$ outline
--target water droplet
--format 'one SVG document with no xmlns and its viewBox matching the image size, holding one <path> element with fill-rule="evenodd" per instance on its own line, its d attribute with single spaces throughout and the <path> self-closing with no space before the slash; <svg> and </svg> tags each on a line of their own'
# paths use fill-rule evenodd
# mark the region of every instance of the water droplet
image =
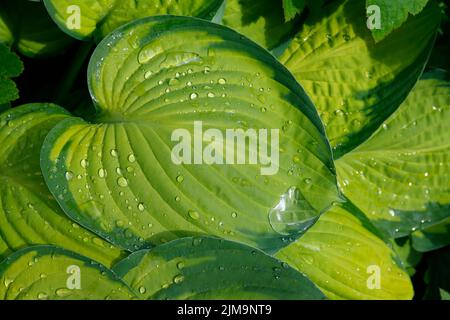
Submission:
<svg viewBox="0 0 450 320">
<path fill-rule="evenodd" d="M 178 183 L 182 183 L 184 181 L 184 177 L 182 175 L 178 175 L 176 178 L 176 180 Z"/>
<path fill-rule="evenodd" d="M 142 212 L 145 210 L 145 206 L 144 203 L 139 203 L 138 206 L 138 210 Z"/>
<path fill-rule="evenodd" d="M 100 178 L 105 178 L 106 176 L 106 170 L 102 168 L 100 170 L 99 168 L 98 174 Z"/>
<path fill-rule="evenodd" d="M 142 286 L 139 288 L 139 293 L 141 294 L 145 294 L 146 292 L 146 288 Z"/>
<path fill-rule="evenodd" d="M 344 116 L 344 111 L 340 109 L 338 109 L 333 113 L 337 116 Z"/>
<path fill-rule="evenodd" d="M 215 96 L 215 94 L 211 92 L 210 92 L 206 95 L 210 98 L 214 98 Z"/>
<path fill-rule="evenodd" d="M 199 213 L 196 211 L 191 210 L 190 212 L 189 210 L 189 217 L 195 220 L 198 220 L 200 217 Z"/>
<path fill-rule="evenodd" d="M 130 163 L 134 163 L 136 160 L 136 158 L 134 154 L 130 154 L 128 158 L 128 160 Z"/>
<path fill-rule="evenodd" d="M 112 149 L 110 153 L 112 157 L 113 156 L 114 157 L 118 157 L 118 151 L 116 149 Z"/>
<path fill-rule="evenodd" d="M 60 297 L 65 297 L 71 294 L 72 292 L 71 290 L 64 288 L 60 288 L 55 291 L 56 295 Z"/>
<path fill-rule="evenodd" d="M 153 72 L 151 71 L 147 71 L 144 76 L 145 79 L 149 79 L 153 74 Z"/>
<path fill-rule="evenodd" d="M 89 163 L 87 159 L 82 159 L 80 163 L 81 167 L 85 169 L 88 167 Z"/>
<path fill-rule="evenodd" d="M 122 177 L 120 177 L 117 181 L 118 185 L 121 187 L 126 187 L 128 186 L 128 182 L 126 178 Z"/>
<path fill-rule="evenodd" d="M 186 265 L 182 262 L 180 262 L 177 264 L 177 268 L 180 270 L 182 270 L 185 266 Z"/>
<path fill-rule="evenodd" d="M 193 93 L 190 95 L 190 99 L 193 100 L 197 99 L 198 98 L 198 94 L 197 93 Z"/>
<path fill-rule="evenodd" d="M 295 187 L 291 187 L 286 193 L 282 195 L 278 204 L 268 212 L 269 221 L 274 231 L 282 235 L 295 235 L 302 234 L 316 222 L 320 215 L 310 204 L 304 197 L 300 190 Z"/>
<path fill-rule="evenodd" d="M 238 215 L 237 212 L 232 212 L 231 216 L 234 218 L 237 218 Z"/>
<path fill-rule="evenodd" d="M 37 297 L 39 301 L 40 300 L 47 300 L 48 298 L 48 294 L 44 293 L 39 293 Z"/>
<path fill-rule="evenodd" d="M 308 185 L 312 183 L 312 179 L 308 178 L 305 178 L 307 179 L 304 179 L 304 183 Z"/>
<path fill-rule="evenodd" d="M 183 275 L 178 275 L 174 277 L 173 281 L 175 284 L 179 284 L 183 282 L 185 278 Z"/>
<path fill-rule="evenodd" d="M 74 177 L 74 176 L 73 172 L 69 171 L 68 170 L 65 174 L 65 177 L 67 181 L 69 181 L 73 179 Z"/>
<path fill-rule="evenodd" d="M 165 60 L 160 64 L 160 68 L 163 69 L 177 67 L 193 63 L 197 63 L 199 64 L 203 62 L 203 60 L 198 54 L 190 52 L 171 52 L 166 55 L 166 56 Z"/>
<path fill-rule="evenodd" d="M 218 83 L 222 85 L 226 84 L 226 79 L 222 78 L 218 80 Z"/>
</svg>

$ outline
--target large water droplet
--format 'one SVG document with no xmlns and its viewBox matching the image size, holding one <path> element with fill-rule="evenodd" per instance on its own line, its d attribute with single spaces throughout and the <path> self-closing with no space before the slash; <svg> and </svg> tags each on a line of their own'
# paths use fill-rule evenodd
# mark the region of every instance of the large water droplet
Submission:
<svg viewBox="0 0 450 320">
<path fill-rule="evenodd" d="M 126 178 L 122 177 L 120 177 L 117 181 L 118 185 L 121 187 L 126 187 L 128 186 L 128 182 Z"/>
<path fill-rule="evenodd" d="M 201 57 L 198 54 L 190 52 L 172 52 L 168 54 L 167 55 L 164 61 L 160 64 L 160 68 L 164 69 L 165 68 L 179 67 L 185 65 L 193 63 L 196 63 L 201 64 L 203 61 Z"/>
<path fill-rule="evenodd" d="M 310 204 L 304 197 L 300 190 L 295 187 L 291 187 L 286 193 L 282 195 L 278 204 L 269 211 L 269 221 L 273 229 L 278 233 L 284 235 L 299 235 L 303 233 L 308 229 L 316 222 L 320 215 Z"/>
</svg>

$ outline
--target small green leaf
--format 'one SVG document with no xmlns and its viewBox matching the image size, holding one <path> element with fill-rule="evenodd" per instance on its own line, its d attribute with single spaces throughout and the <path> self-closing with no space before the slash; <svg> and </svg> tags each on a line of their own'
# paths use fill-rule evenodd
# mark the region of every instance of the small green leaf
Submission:
<svg viewBox="0 0 450 320">
<path fill-rule="evenodd" d="M 60 121 L 68 118 L 68 114 L 61 108 L 54 105 L 44 104 L 33 104 L 15 108 L 0 114 L 0 143 L 2 150 L 0 157 L 0 261 L 12 252 L 31 245 L 44 244 L 52 244 L 76 251 L 109 266 L 118 259 L 122 258 L 122 252 L 68 219 L 60 209 L 45 185 L 39 166 L 40 150 L 45 137 L 52 127 Z"/>
<path fill-rule="evenodd" d="M 402 103 L 416 83 L 422 72 L 431 50 L 440 19 L 440 9 L 435 5 L 430 5 L 420 14 L 411 18 L 396 32 L 381 43 L 375 44 L 370 31 L 367 28 L 364 17 L 365 0 L 338 0 L 325 7 L 319 15 L 314 15 L 307 19 L 300 32 L 280 59 L 294 75 L 310 96 L 317 107 L 325 124 L 328 137 L 335 150 L 335 159 L 357 146 L 371 135 L 398 107 Z"/>
<path fill-rule="evenodd" d="M 94 38 L 99 41 L 115 29 L 134 20 L 151 16 L 170 14 L 171 15 L 190 16 L 209 19 L 211 20 L 222 4 L 224 0 L 161 0 L 156 2 L 152 0 L 92 0 L 88 1 L 82 0 L 43 0 L 46 6 L 50 15 L 64 32 L 77 39 L 83 40 Z"/>
<path fill-rule="evenodd" d="M 255 249 L 233 242 L 206 237 L 180 239 L 157 247 L 151 250 L 138 251 L 128 257 L 113 268 L 116 273 L 138 293 L 141 299 L 166 300 L 267 300 L 284 299 L 307 300 L 312 299 L 317 300 L 324 299 L 323 295 L 310 280 L 287 265 Z"/>
<path fill-rule="evenodd" d="M 298 14 L 302 12 L 305 6 L 305 0 L 283 0 L 283 4 L 284 14 L 286 21 L 292 20 Z"/>
<path fill-rule="evenodd" d="M 375 5 L 380 8 L 381 28 L 372 30 L 373 37 L 377 42 L 382 40 L 395 30 L 399 28 L 402 24 L 406 22 L 410 14 L 415 15 L 419 14 L 426 6 L 429 1 L 430 0 L 366 0 L 366 4 L 368 8 L 371 6 Z"/>
<path fill-rule="evenodd" d="M 373 232 L 373 228 L 367 220 L 360 216 L 356 208 L 349 203 L 340 206 L 336 206 L 322 216 L 317 223 L 301 238 L 276 254 L 277 258 L 286 262 L 303 273 L 317 285 L 329 299 L 363 299 L 411 299 L 413 295 L 413 288 L 407 273 L 399 266 L 397 257 L 391 248 Z M 379 286 L 377 286 L 377 275 L 379 275 Z"/>
<path fill-rule="evenodd" d="M 267 51 L 228 28 L 203 20 L 186 17 L 160 16 L 136 21 L 113 32 L 97 48 L 91 60 L 89 70 L 89 85 L 98 113 L 90 116 L 90 123 L 79 119 L 69 119 L 58 124 L 49 134 L 43 147 L 41 167 L 50 190 L 68 215 L 113 243 L 132 251 L 178 238 L 199 234 L 208 234 L 241 241 L 265 249 L 278 249 L 306 230 L 331 203 L 339 198 L 330 147 L 326 139 L 320 119 L 308 98 L 291 74 Z M 171 137 L 180 130 L 194 140 L 203 140 L 199 121 L 204 131 L 215 128 L 223 136 L 216 141 L 225 141 L 225 130 L 269 130 L 275 137 L 265 139 L 268 149 L 279 155 L 279 166 L 273 161 L 273 172 L 264 172 L 269 167 L 260 162 L 245 165 L 224 159 L 226 153 L 244 148 L 246 153 L 251 150 L 246 139 L 238 141 L 234 147 L 225 148 L 226 142 L 216 147 L 221 160 L 194 164 L 193 156 L 201 157 L 208 143 L 195 147 L 188 159 L 180 163 L 173 160 L 173 150 L 179 143 Z M 66 172 L 72 172 L 81 179 L 65 179 Z M 252 154 L 265 153 L 254 150 Z M 278 133 L 279 143 L 274 140 Z M 189 141 L 187 150 L 193 146 Z"/>
<path fill-rule="evenodd" d="M 414 231 L 426 229 L 450 217 L 450 164 L 448 160 L 450 152 L 450 75 L 442 70 L 425 75 L 399 109 L 374 133 L 370 139 L 356 149 L 342 157 L 336 162 L 339 184 L 345 195 L 377 225 L 395 238 L 406 236 Z"/>
<path fill-rule="evenodd" d="M 24 55 L 30 57 L 43 57 L 58 54 L 72 44 L 72 39 L 61 32 L 48 15 L 42 2 L 31 1 L 27 0 L 2 0 L 0 3 L 0 43 L 3 43 Z"/>
<path fill-rule="evenodd" d="M 235 0 L 227 0 L 225 12 L 221 23 L 245 35 L 262 46 L 270 50 L 276 47 L 287 40 L 294 33 L 297 26 L 296 21 L 285 22 L 283 11 L 281 6 L 275 6 L 272 1 Z"/>
<path fill-rule="evenodd" d="M 450 244 L 450 218 L 447 219 L 435 225 L 420 231 L 413 232 L 411 236 L 414 249 L 420 252 L 426 252 L 431 251 L 442 248 Z"/>
<path fill-rule="evenodd" d="M 19 93 L 17 88 L 14 82 L 10 78 L 18 77 L 22 73 L 23 69 L 23 65 L 18 56 L 11 52 L 9 50 L 7 47 L 0 43 L 0 62 L 1 60 L 0 69 L 0 112 L 8 107 L 10 102 L 15 100 L 19 98 Z"/>
<path fill-rule="evenodd" d="M 79 255 L 53 246 L 35 246 L 18 251 L 3 261 L 0 265 L 0 300 L 128 300 L 136 298 L 134 292 L 113 273 L 102 265 Z"/>
</svg>

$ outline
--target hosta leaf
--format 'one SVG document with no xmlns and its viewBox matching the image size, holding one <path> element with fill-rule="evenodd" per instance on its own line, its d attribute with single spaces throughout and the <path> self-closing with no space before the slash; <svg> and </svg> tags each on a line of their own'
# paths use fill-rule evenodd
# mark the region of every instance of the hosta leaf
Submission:
<svg viewBox="0 0 450 320">
<path fill-rule="evenodd" d="M 358 210 L 348 203 L 341 206 L 336 206 L 322 216 L 317 223 L 303 237 L 276 254 L 277 258 L 289 264 L 302 272 L 316 284 L 329 299 L 411 299 L 413 295 L 413 289 L 407 273 L 399 266 L 394 252 L 376 234 L 368 222 L 362 217 L 358 219 Z M 380 280 L 378 288 L 376 278 L 375 277 L 379 271 Z"/>
<path fill-rule="evenodd" d="M 115 29 L 125 24 L 134 20 L 151 16 L 168 14 L 173 15 L 183 15 L 203 18 L 212 19 L 224 0 L 161 0 L 156 2 L 152 0 L 43 0 L 51 16 L 61 29 L 76 39 L 85 40 L 93 37 L 99 41 Z"/>
<path fill-rule="evenodd" d="M 273 1 L 232 0 L 227 0 L 225 12 L 222 21 L 223 24 L 247 36 L 262 46 L 268 49 L 272 49 L 284 42 L 292 35 L 295 30 L 296 25 L 296 21 L 285 22 L 282 6 L 274 5 Z"/>
<path fill-rule="evenodd" d="M 430 4 L 421 14 L 410 18 L 406 24 L 381 43 L 375 44 L 370 32 L 365 25 L 364 13 L 365 7 L 364 0 L 338 0 L 322 10 L 322 14 L 308 19 L 303 28 L 280 59 L 291 70 L 310 96 L 318 109 L 326 126 L 327 134 L 335 151 L 336 158 L 355 147 L 370 136 L 388 116 L 392 114 L 406 97 L 421 74 L 432 46 L 439 23 L 440 11 L 436 5 Z"/>
<path fill-rule="evenodd" d="M 150 250 L 143 250 L 134 253 L 114 267 L 114 271 L 137 292 L 142 299 L 198 300 L 235 299 L 247 300 L 272 299 L 324 299 L 323 295 L 310 280 L 287 265 L 255 249 L 233 242 L 205 237 L 179 239 Z"/>
<path fill-rule="evenodd" d="M 380 9 L 380 20 L 381 22 L 380 29 L 373 29 L 372 32 L 376 41 L 380 41 L 396 29 L 400 27 L 404 22 L 406 22 L 410 14 L 417 15 L 423 10 L 429 1 L 430 0 L 398 0 L 394 1 L 390 0 L 366 0 L 367 7 L 374 5 L 378 6 Z"/>
<path fill-rule="evenodd" d="M 59 53 L 66 48 L 72 43 L 72 39 L 63 33 L 55 24 L 49 16 L 42 2 L 31 1 L 27 0 L 2 0 L 0 3 L 0 43 L 3 43 L 24 55 L 31 57 L 53 55 Z"/>
<path fill-rule="evenodd" d="M 137 21 L 114 32 L 101 43 L 92 57 L 89 70 L 90 89 L 98 111 L 89 123 L 79 119 L 70 119 L 57 125 L 48 136 L 43 148 L 41 165 L 48 185 L 62 207 L 69 216 L 116 244 L 133 251 L 173 239 L 198 233 L 216 235 L 245 242 L 266 249 L 280 247 L 310 226 L 317 218 L 338 196 L 331 153 L 316 111 L 296 81 L 268 52 L 228 28 L 202 20 L 185 17 L 160 16 Z M 226 129 L 279 129 L 279 171 L 266 176 L 262 170 L 265 165 L 220 165 L 202 165 L 176 164 L 172 159 L 172 149 L 179 143 L 172 141 L 173 130 L 182 129 L 193 136 L 194 121 L 201 121 L 204 130 L 215 128 L 221 133 Z M 277 154 L 276 143 L 267 138 L 268 146 Z M 237 145 L 254 154 L 247 143 L 240 141 Z M 219 155 L 225 155 L 225 144 L 216 150 Z M 194 154 L 203 151 L 196 145 Z"/>
<path fill-rule="evenodd" d="M 447 219 L 431 227 L 427 228 L 423 230 L 413 232 L 411 236 L 413 246 L 417 251 L 422 252 L 426 252 L 434 250 L 450 245 L 450 218 Z"/>
<path fill-rule="evenodd" d="M 15 108 L 0 115 L 0 143 L 2 150 L 0 157 L 0 261 L 10 253 L 27 246 L 39 244 L 54 244 L 78 252 L 109 266 L 116 260 L 122 257 L 121 251 L 112 247 L 90 232 L 70 221 L 60 209 L 45 185 L 39 166 L 40 150 L 45 137 L 51 128 L 60 121 L 68 118 L 67 112 L 57 106 L 45 104 L 35 104 Z"/>
<path fill-rule="evenodd" d="M 11 52 L 9 50 L 7 47 L 0 43 L 0 62 L 1 60 L 0 69 L 0 111 L 6 109 L 11 101 L 15 100 L 19 97 L 17 88 L 14 82 L 10 79 L 18 76 L 22 73 L 23 69 L 23 65 L 21 61 L 18 56 Z"/>
<path fill-rule="evenodd" d="M 18 251 L 0 263 L 0 300 L 120 300 L 136 299 L 134 292 L 113 273 L 109 270 L 96 262 L 71 252 L 52 246 L 35 246 Z"/>
<path fill-rule="evenodd" d="M 419 229 L 424 229 L 450 217 L 450 134 L 450 76 L 443 72 L 435 72 L 425 75 L 403 104 L 373 135 L 369 140 L 337 161 L 339 183 L 345 195 L 375 223 L 394 237 L 401 237 Z"/>
</svg>

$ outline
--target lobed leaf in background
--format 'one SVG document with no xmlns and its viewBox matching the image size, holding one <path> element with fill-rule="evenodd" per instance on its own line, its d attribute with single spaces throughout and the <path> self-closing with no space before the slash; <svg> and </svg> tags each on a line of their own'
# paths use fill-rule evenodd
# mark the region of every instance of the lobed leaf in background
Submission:
<svg viewBox="0 0 450 320">
<path fill-rule="evenodd" d="M 339 185 L 345 195 L 377 225 L 392 237 L 397 238 L 405 236 L 415 231 L 427 228 L 446 220 L 450 215 L 450 164 L 449 160 L 450 154 L 450 84 L 449 74 L 443 71 L 435 71 L 425 75 L 398 110 L 365 142 L 357 148 L 336 161 Z"/>
<path fill-rule="evenodd" d="M 96 262 L 69 251 L 52 246 L 34 246 L 16 252 L 0 263 L 0 300 L 125 300 L 136 299 L 136 295 L 125 283 L 109 270 Z"/>
<path fill-rule="evenodd" d="M 0 261 L 13 252 L 25 247 L 40 244 L 52 244 L 76 251 L 109 266 L 115 261 L 123 257 L 122 252 L 81 227 L 67 218 L 60 209 L 57 203 L 48 190 L 42 177 L 39 163 L 41 147 L 45 137 L 52 127 L 60 121 L 68 118 L 68 113 L 55 105 L 45 104 L 33 104 L 15 108 L 0 114 L 0 143 L 2 150 L 0 157 Z"/>
<path fill-rule="evenodd" d="M 300 239 L 279 251 L 275 256 L 303 273 L 316 284 L 329 299 L 337 299 L 364 300 L 411 299 L 413 295 L 413 288 L 408 275 L 404 270 L 397 255 L 380 237 L 377 231 L 351 203 L 346 203 L 335 206 L 323 215 L 316 224 Z M 370 277 L 375 271 L 379 267 L 380 287 L 370 281 Z"/>
<path fill-rule="evenodd" d="M 63 31 L 75 38 L 81 40 L 87 40 L 93 38 L 98 42 L 115 29 L 127 23 L 137 19 L 164 14 L 192 16 L 201 18 L 212 19 L 224 0 L 162 0 L 157 2 L 148 0 L 77 0 L 73 1 L 65 0 L 43 0 L 46 6 L 50 15 Z"/>
<path fill-rule="evenodd" d="M 224 14 L 221 23 L 245 35 L 262 46 L 270 50 L 280 45 L 293 35 L 298 24 L 296 20 L 285 22 L 283 12 L 281 6 L 274 6 L 273 2 L 267 1 L 237 0 L 227 0 Z"/>
<path fill-rule="evenodd" d="M 440 10 L 433 2 L 420 14 L 411 18 L 400 28 L 379 44 L 375 44 L 364 20 L 365 5 L 364 0 L 339 0 L 325 7 L 319 15 L 308 18 L 300 31 L 280 59 L 295 76 L 314 102 L 326 127 L 327 135 L 334 149 L 335 158 L 338 158 L 364 141 L 394 112 L 407 96 L 421 75 L 433 45 L 440 18 Z"/>
<path fill-rule="evenodd" d="M 282 4 L 284 13 L 285 21 L 289 21 L 295 18 L 296 16 L 304 11 L 305 7 L 308 7 L 313 10 L 316 10 L 322 6 L 327 0 L 282 0 Z"/>
<path fill-rule="evenodd" d="M 116 273 L 138 293 L 141 299 L 166 300 L 272 300 L 276 299 L 319 300 L 324 299 L 323 295 L 312 282 L 304 276 L 287 265 L 253 248 L 238 243 L 206 237 L 196 237 L 176 240 L 149 250 L 138 251 L 132 254 L 113 268 Z"/>
<path fill-rule="evenodd" d="M 49 134 L 43 147 L 41 165 L 47 184 L 64 211 L 73 219 L 115 244 L 132 251 L 190 235 L 209 234 L 237 240 L 268 250 L 276 250 L 300 235 L 317 220 L 318 216 L 339 198 L 330 147 L 325 137 L 323 127 L 313 105 L 289 72 L 266 51 L 232 30 L 203 20 L 186 17 L 161 16 L 140 20 L 116 30 L 101 43 L 92 57 L 88 74 L 90 90 L 98 113 L 90 116 L 90 122 L 74 118 L 59 123 Z M 194 136 L 194 121 L 202 121 L 203 129 L 281 129 L 279 171 L 271 175 L 262 175 L 263 165 L 175 165 L 170 151 L 178 143 L 171 141 L 173 131 L 180 128 Z M 224 157 L 223 146 L 216 146 L 216 156 Z M 279 145 L 267 136 L 268 147 Z M 250 153 L 248 144 L 245 151 Z"/>
<path fill-rule="evenodd" d="M 73 40 L 62 32 L 59 29 L 48 15 L 42 2 L 31 1 L 27 0 L 2 0 L 0 3 L 0 42 L 8 46 L 22 54 L 29 57 L 44 57 L 59 54 L 68 47 L 70 46 Z"/>
<path fill-rule="evenodd" d="M 10 102 L 15 100 L 19 98 L 19 93 L 15 83 L 9 78 L 14 78 L 19 76 L 23 70 L 23 65 L 21 61 L 18 56 L 11 52 L 9 50 L 7 47 L 0 43 L 0 62 L 1 60 L 0 69 L 0 112 L 9 107 Z"/>
<path fill-rule="evenodd" d="M 366 4 L 368 8 L 374 5 L 378 6 L 380 9 L 381 24 L 380 29 L 373 29 L 372 32 L 374 39 L 378 42 L 385 38 L 404 23 L 405 23 L 410 15 L 417 15 L 425 8 L 429 0 L 394 0 L 396 1 L 388 0 L 366 0 Z"/>
</svg>

